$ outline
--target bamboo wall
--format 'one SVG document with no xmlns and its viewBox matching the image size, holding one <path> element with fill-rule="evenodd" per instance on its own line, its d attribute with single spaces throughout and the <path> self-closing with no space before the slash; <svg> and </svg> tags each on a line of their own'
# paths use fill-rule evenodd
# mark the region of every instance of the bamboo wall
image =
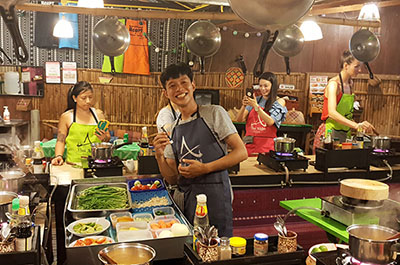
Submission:
<svg viewBox="0 0 400 265">
<path fill-rule="evenodd" d="M 143 76 L 124 74 L 116 74 L 110 84 L 102 84 L 97 81 L 99 76 L 111 76 L 98 70 L 78 69 L 79 80 L 89 81 L 94 87 L 96 100 L 95 107 L 102 109 L 111 124 L 110 130 L 120 129 L 124 130 L 139 131 L 142 126 L 148 126 L 151 134 L 156 132 L 155 123 L 155 115 L 166 103 L 162 95 L 162 89 L 158 84 L 159 73 L 154 73 L 149 76 Z M 378 75 L 383 81 L 379 87 L 372 87 L 368 85 L 368 76 L 361 75 L 354 81 L 354 89 L 357 99 L 361 100 L 361 104 L 365 108 L 360 119 L 369 121 L 376 126 L 380 133 L 395 136 L 400 136 L 400 76 Z M 33 98 L 33 108 L 40 109 L 41 121 L 41 137 L 52 138 L 59 117 L 66 107 L 67 103 L 67 91 L 71 85 L 53 84 L 46 84 L 44 98 Z M 194 79 L 198 89 L 220 89 L 220 104 L 226 109 L 239 108 L 246 87 L 250 87 L 253 82 L 253 76 L 247 75 L 243 84 L 237 88 L 228 88 L 225 83 L 225 73 L 208 73 L 204 75 L 196 74 Z M 308 115 L 308 81 L 310 73 L 293 73 L 289 76 L 284 73 L 277 73 L 279 83 L 296 85 L 294 90 L 279 91 L 299 98 L 299 109 L 306 115 L 308 122 L 316 127 L 319 123 L 319 117 L 315 114 L 311 119 Z M 335 75 L 331 73 L 326 75 Z"/>
</svg>

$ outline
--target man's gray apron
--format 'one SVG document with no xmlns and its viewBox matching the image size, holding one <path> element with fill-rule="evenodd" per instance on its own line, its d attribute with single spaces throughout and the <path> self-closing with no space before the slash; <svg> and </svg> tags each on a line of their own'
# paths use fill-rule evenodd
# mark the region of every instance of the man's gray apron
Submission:
<svg viewBox="0 0 400 265">
<path fill-rule="evenodd" d="M 227 169 L 192 178 L 179 177 L 178 184 L 179 190 L 184 193 L 184 214 L 189 221 L 193 224 L 197 201 L 196 194 L 206 194 L 207 198 L 207 205 L 209 212 L 209 217 L 210 225 L 217 226 L 219 237 L 224 236 L 231 237 L 233 232 L 232 221 L 232 216 L 231 193 L 229 177 Z M 200 115 L 197 108 L 197 118 L 189 122 L 183 124 L 179 124 L 180 116 L 172 134 L 172 138 L 173 142 L 172 146 L 177 164 L 183 159 L 190 159 L 197 160 L 203 163 L 209 163 L 223 157 L 225 153 L 212 132 Z"/>
</svg>

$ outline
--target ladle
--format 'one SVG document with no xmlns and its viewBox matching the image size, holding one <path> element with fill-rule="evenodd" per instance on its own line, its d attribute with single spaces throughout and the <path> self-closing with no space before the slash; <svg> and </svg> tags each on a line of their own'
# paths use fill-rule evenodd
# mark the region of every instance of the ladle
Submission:
<svg viewBox="0 0 400 265">
<path fill-rule="evenodd" d="M 398 232 L 398 233 L 388 238 L 387 239 L 387 240 L 391 240 L 400 238 L 400 232 Z"/>
<path fill-rule="evenodd" d="M 119 264 L 115 261 L 110 257 L 103 251 L 100 251 L 99 254 L 108 264 Z"/>
</svg>

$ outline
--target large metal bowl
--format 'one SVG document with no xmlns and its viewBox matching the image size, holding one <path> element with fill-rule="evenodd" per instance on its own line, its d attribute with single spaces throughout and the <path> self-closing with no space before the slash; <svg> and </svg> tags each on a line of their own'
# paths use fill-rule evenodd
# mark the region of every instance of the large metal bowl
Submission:
<svg viewBox="0 0 400 265">
<path fill-rule="evenodd" d="M 115 244 L 107 247 L 99 251 L 98 256 L 101 262 L 105 264 L 109 264 L 102 255 L 105 254 L 118 264 L 123 264 L 142 265 L 151 264 L 152 260 L 156 257 L 156 251 L 151 247 L 147 245 L 138 243 L 121 243 L 119 244 Z"/>
<path fill-rule="evenodd" d="M 12 212 L 12 201 L 13 199 L 18 197 L 17 193 L 12 192 L 8 191 L 0 191 L 0 223 L 2 223 L 8 221 L 8 220 L 5 214 L 7 212 Z"/>
</svg>

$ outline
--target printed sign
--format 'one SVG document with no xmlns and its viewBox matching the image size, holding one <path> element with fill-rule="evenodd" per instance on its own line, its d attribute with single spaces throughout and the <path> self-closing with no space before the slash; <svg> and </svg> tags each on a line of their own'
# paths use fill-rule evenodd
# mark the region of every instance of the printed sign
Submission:
<svg viewBox="0 0 400 265">
<path fill-rule="evenodd" d="M 324 92 L 324 90 L 328 83 L 328 76 L 310 76 L 310 93 L 313 94 L 323 94 Z"/>
</svg>

